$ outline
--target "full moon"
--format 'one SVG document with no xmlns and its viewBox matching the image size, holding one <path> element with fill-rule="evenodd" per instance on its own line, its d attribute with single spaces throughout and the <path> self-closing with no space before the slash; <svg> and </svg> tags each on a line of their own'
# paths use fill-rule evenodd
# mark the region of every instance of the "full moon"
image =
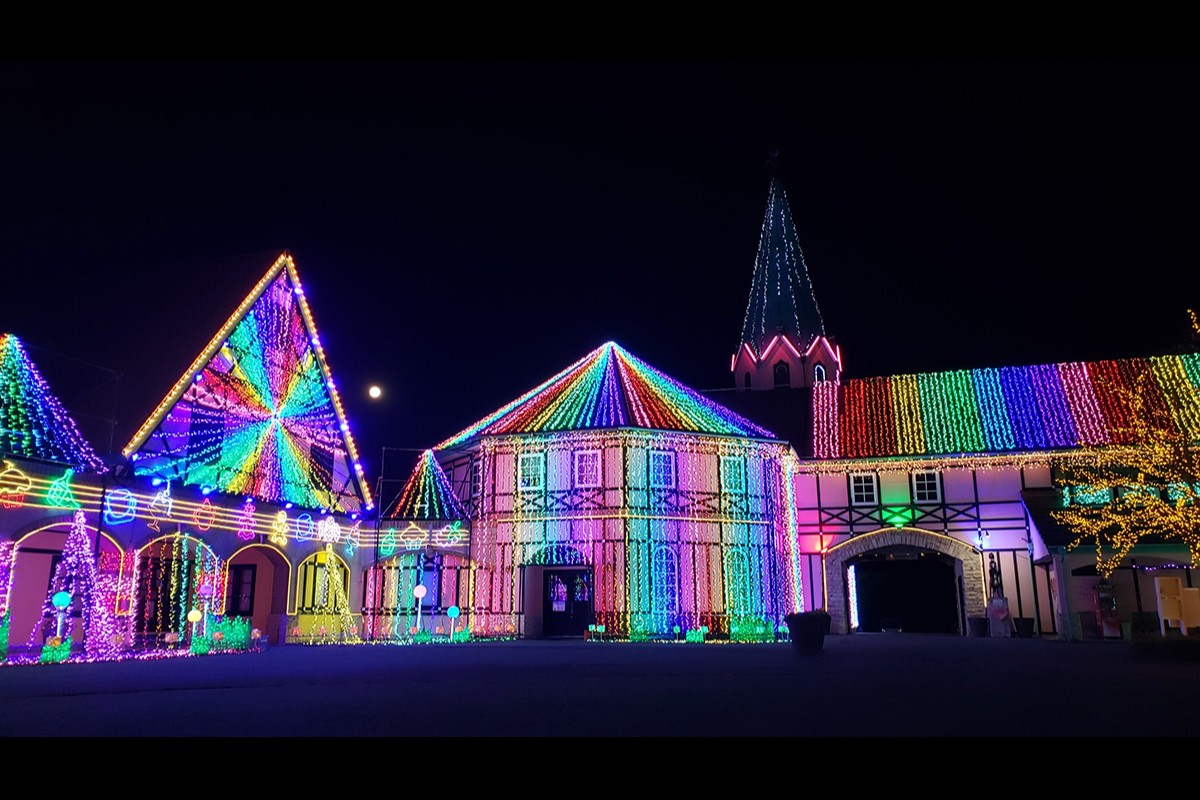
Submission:
<svg viewBox="0 0 1200 800">
<path fill-rule="evenodd" d="M 373 385 L 369 388 L 368 393 L 371 398 L 376 399 L 380 397 L 382 393 L 382 391 L 380 387 L 376 385 Z"/>
</svg>

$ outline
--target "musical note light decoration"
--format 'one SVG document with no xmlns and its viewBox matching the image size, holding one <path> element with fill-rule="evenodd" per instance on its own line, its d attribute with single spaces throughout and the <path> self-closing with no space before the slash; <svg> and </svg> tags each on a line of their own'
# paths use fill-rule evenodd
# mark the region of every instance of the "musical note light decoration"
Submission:
<svg viewBox="0 0 1200 800">
<path fill-rule="evenodd" d="M 136 474 L 171 478 L 190 486 L 213 486 L 220 492 L 252 497 L 267 502 L 357 514 L 374 507 L 343 410 L 290 253 L 279 257 L 125 448 L 124 455 L 133 459 Z"/>
</svg>

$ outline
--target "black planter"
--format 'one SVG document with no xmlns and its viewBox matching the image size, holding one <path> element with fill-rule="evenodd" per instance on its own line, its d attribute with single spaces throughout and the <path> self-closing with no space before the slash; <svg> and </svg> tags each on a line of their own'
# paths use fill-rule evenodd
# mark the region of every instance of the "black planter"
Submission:
<svg viewBox="0 0 1200 800">
<path fill-rule="evenodd" d="M 1030 617 L 1015 617 L 1013 621 L 1015 627 L 1017 638 L 1032 638 L 1034 634 L 1034 618 Z"/>
<path fill-rule="evenodd" d="M 830 630 L 831 618 L 829 614 L 822 612 L 804 612 L 796 614 L 788 614 L 784 619 L 788 626 L 790 636 L 794 649 L 801 655 L 817 655 L 822 651 L 824 638 Z"/>
<path fill-rule="evenodd" d="M 988 620 L 986 616 L 973 616 L 968 618 L 969 629 L 971 637 L 980 638 L 986 638 L 989 634 Z"/>
</svg>

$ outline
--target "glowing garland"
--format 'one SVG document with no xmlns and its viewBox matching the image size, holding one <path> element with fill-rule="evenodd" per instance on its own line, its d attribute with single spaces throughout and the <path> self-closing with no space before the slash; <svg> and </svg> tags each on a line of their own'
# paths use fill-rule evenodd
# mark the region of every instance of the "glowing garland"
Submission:
<svg viewBox="0 0 1200 800">
<path fill-rule="evenodd" d="M 750 297 L 743 324 L 742 341 L 751 347 L 755 355 L 763 354 L 772 338 L 780 332 L 789 334 L 804 348 L 814 336 L 824 335 L 824 325 L 813 291 L 784 188 L 778 177 L 772 177 L 756 255 Z"/>
<path fill-rule="evenodd" d="M 14 334 L 0 334 L 0 455 L 67 464 L 80 471 L 106 472 L 106 468 L 51 390 Z"/>
<path fill-rule="evenodd" d="M 1179 420 L 1187 405 L 1181 400 L 1167 403 L 1150 389 L 1156 381 L 1160 387 L 1164 379 L 1161 371 L 1144 371 L 1135 385 L 1123 391 L 1129 427 L 1119 438 L 1137 444 L 1101 449 L 1093 462 L 1063 465 L 1064 500 L 1075 494 L 1076 503 L 1051 512 L 1052 517 L 1076 534 L 1068 549 L 1090 544 L 1096 552 L 1097 572 L 1107 579 L 1143 539 L 1176 540 L 1188 546 L 1193 564 L 1200 563 L 1200 449 L 1196 448 L 1195 433 Z"/>
<path fill-rule="evenodd" d="M 849 380 L 813 388 L 813 455 L 822 459 L 994 453 L 1064 449 L 1130 443 L 1128 391 L 1144 373 L 1153 377 L 1144 390 L 1149 407 L 1168 412 L 1176 429 L 1200 439 L 1200 353 L 1139 359 L 981 369 Z"/>
<path fill-rule="evenodd" d="M 222 492 L 250 496 L 272 503 L 294 503 L 305 508 L 357 512 L 373 507 L 349 430 L 290 255 L 285 254 L 276 261 L 123 451 L 134 460 L 135 473 L 179 480 L 186 485 L 212 486 Z"/>
</svg>

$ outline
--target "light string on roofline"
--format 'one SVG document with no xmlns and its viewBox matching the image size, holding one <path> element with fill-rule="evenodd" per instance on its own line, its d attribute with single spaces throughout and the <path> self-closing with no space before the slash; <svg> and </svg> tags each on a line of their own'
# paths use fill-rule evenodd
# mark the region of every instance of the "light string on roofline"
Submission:
<svg viewBox="0 0 1200 800">
<path fill-rule="evenodd" d="M 125 455 L 133 459 L 137 474 L 179 477 L 187 485 L 208 485 L 231 494 L 250 494 L 263 501 L 354 512 L 374 507 L 350 431 L 292 259 L 284 253 L 268 271 L 126 447 Z"/>
<path fill-rule="evenodd" d="M 1200 353 L 1145 358 L 981 369 L 847 380 L 813 389 L 813 456 L 822 459 L 884 458 L 899 456 L 974 454 L 1095 447 L 1130 443 L 1120 437 L 1129 435 L 1129 403 L 1120 396 L 1146 372 L 1152 377 L 1146 402 L 1170 414 L 1177 428 L 1200 440 Z"/>
</svg>

